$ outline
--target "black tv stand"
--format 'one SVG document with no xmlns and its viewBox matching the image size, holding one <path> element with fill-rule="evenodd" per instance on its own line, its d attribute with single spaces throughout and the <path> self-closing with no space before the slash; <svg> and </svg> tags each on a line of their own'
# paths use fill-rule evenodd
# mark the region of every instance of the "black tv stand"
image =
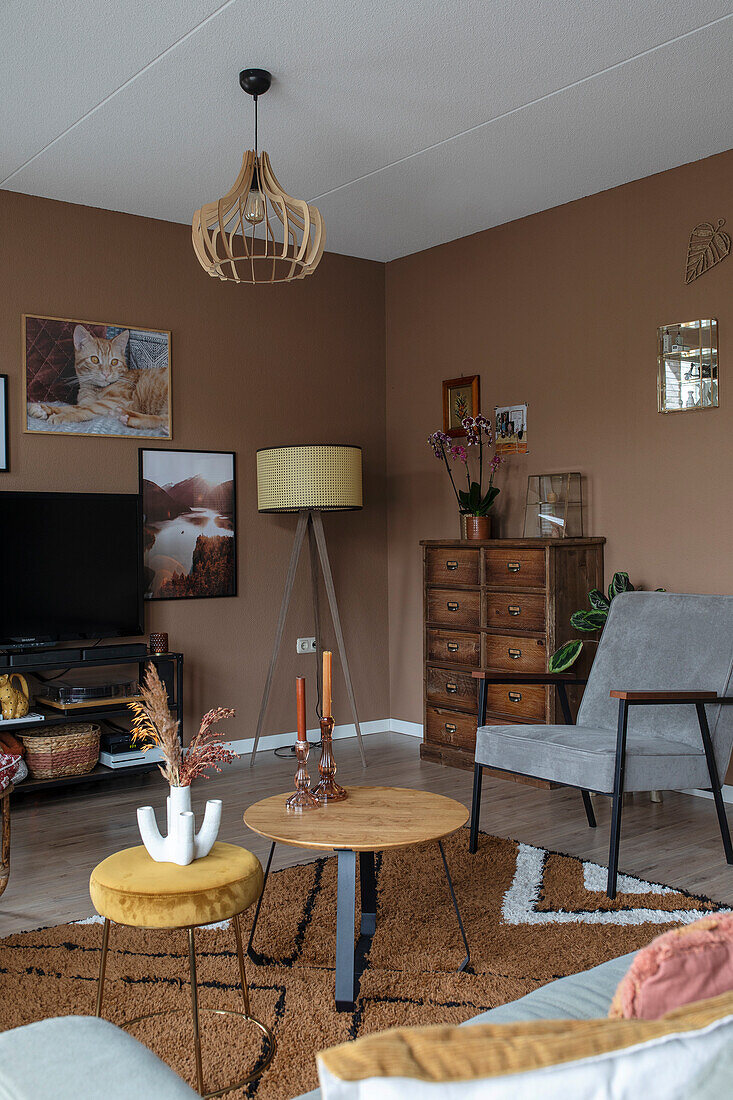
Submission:
<svg viewBox="0 0 733 1100">
<path fill-rule="evenodd" d="M 64 673 L 76 669 L 97 669 L 129 664 L 138 665 L 138 678 L 142 678 L 147 661 L 158 664 L 167 662 L 172 668 L 171 710 L 179 722 L 179 736 L 183 736 L 183 654 L 179 652 L 156 654 L 138 652 L 119 655 L 126 646 L 99 647 L 100 652 L 107 648 L 114 648 L 116 655 L 95 654 L 93 644 L 84 642 L 66 649 L 44 650 L 23 654 L 5 649 L 0 652 L 0 674 L 37 674 L 45 676 L 56 671 Z M 44 720 L 35 724 L 4 723 L 0 718 L 0 731 L 5 728 L 16 737 L 25 733 L 47 731 L 78 721 L 99 721 L 129 714 L 128 703 L 124 701 L 112 705 L 86 706 L 82 709 L 62 712 L 36 703 L 31 698 L 31 710 L 44 714 Z M 47 790 L 73 786 L 98 784 L 114 779 L 126 778 L 145 773 L 157 768 L 156 761 L 120 768 L 111 768 L 99 763 L 86 775 L 61 777 L 54 779 L 33 779 L 29 777 L 15 786 L 11 798 L 15 798 Z"/>
</svg>

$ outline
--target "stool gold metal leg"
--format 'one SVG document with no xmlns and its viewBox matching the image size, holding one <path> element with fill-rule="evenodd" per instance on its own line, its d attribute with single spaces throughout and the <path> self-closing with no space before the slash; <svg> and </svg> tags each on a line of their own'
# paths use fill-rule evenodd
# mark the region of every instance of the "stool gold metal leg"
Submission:
<svg viewBox="0 0 733 1100">
<path fill-rule="evenodd" d="M 240 920 L 240 915 L 234 915 L 233 921 L 236 943 L 241 988 L 245 1015 L 248 1019 L 251 1017 L 249 992 L 246 975 Z"/>
<path fill-rule="evenodd" d="M 193 1024 L 197 1082 L 197 1087 L 200 1094 L 204 1094 L 200 1035 L 196 961 L 194 928 L 190 926 L 188 930 L 189 948 L 189 958 L 192 1016 Z"/>
<path fill-rule="evenodd" d="M 243 1088 L 260 1077 L 271 1063 L 277 1048 L 275 1036 L 268 1026 L 251 1015 L 249 993 L 245 969 L 243 941 L 239 916 L 233 917 L 244 1012 L 230 1009 L 219 1009 L 199 1006 L 198 997 L 195 927 L 188 926 L 189 960 L 191 995 L 191 1009 L 194 1037 L 194 1049 L 196 1065 L 196 1087 L 204 1100 L 210 1100 L 238 1088 Z M 200 1013 L 244 1019 L 259 1031 L 264 1047 L 253 1070 L 243 1080 L 235 1081 L 208 1092 L 204 1090 L 200 1026 Z M 142 1014 L 121 1024 L 127 1030 L 143 1020 L 185 1012 L 185 1008 L 173 1008 Z M 103 943 L 103 952 L 97 998 L 98 1015 L 101 1008 L 102 992 L 110 922 L 106 920 Z"/>
<path fill-rule="evenodd" d="M 97 987 L 97 991 L 95 1015 L 101 1017 L 102 1004 L 104 987 L 110 928 L 110 919 L 105 919 L 104 924 L 101 955 Z"/>
</svg>

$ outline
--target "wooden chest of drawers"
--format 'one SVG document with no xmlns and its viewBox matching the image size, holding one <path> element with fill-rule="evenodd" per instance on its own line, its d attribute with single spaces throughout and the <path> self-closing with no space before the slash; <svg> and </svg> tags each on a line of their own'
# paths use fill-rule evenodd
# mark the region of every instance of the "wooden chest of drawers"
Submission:
<svg viewBox="0 0 733 1100">
<path fill-rule="evenodd" d="M 427 541 L 422 543 L 424 567 L 424 733 L 420 756 L 430 760 L 459 767 L 473 767 L 476 729 L 477 689 L 472 670 L 545 672 L 549 656 L 564 642 L 579 635 L 570 627 L 570 614 L 587 603 L 587 592 L 594 587 L 603 588 L 603 538 L 557 540 L 531 539 L 475 541 Z M 488 687 L 487 724 L 562 722 L 562 716 L 554 687 L 510 684 Z M 575 667 L 580 677 L 587 672 L 591 656 L 586 652 Z M 568 693 L 574 714 L 579 703 L 579 690 L 570 688 Z"/>
</svg>

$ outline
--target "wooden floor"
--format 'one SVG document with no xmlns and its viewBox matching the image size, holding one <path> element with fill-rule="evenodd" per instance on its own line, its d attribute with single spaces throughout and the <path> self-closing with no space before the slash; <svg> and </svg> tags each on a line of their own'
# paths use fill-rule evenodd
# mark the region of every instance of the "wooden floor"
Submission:
<svg viewBox="0 0 733 1100">
<path fill-rule="evenodd" d="M 88 890 L 89 873 L 98 861 L 121 848 L 140 843 L 135 814 L 137 806 L 151 802 L 160 812 L 166 791 L 158 772 L 134 779 L 116 779 L 107 785 L 15 800 L 12 811 L 11 875 L 8 888 L 0 900 L 0 935 L 87 917 L 92 911 Z M 726 866 L 712 801 L 696 797 L 667 792 L 661 805 L 652 804 L 646 796 L 636 796 L 624 807 L 620 870 L 733 904 L 733 868 Z M 595 798 L 598 829 L 589 830 L 578 792 L 538 790 L 485 776 L 481 826 L 484 831 L 607 863 L 609 800 Z M 450 795 L 470 806 L 472 773 L 419 761 L 419 740 L 398 734 L 377 734 L 365 739 L 369 768 L 361 770 L 355 739 L 335 743 L 341 782 L 414 787 Z M 242 811 L 252 802 L 291 787 L 294 765 L 262 751 L 253 770 L 246 759 L 235 763 L 220 776 L 195 784 L 194 802 L 199 811 L 208 796 L 225 800 L 220 839 L 248 846 L 265 862 L 269 843 L 247 831 L 242 822 Z M 279 846 L 272 864 L 276 867 L 313 858 L 309 853 Z"/>
</svg>

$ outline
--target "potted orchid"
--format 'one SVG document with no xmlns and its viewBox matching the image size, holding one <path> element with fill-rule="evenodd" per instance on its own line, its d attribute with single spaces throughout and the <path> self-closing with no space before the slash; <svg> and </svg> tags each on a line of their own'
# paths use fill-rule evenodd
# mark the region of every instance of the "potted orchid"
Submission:
<svg viewBox="0 0 733 1100">
<path fill-rule="evenodd" d="M 456 499 L 461 517 L 465 517 L 466 539 L 488 539 L 491 535 L 491 509 L 500 490 L 494 483 L 495 474 L 504 459 L 495 452 L 490 460 L 484 461 L 484 447 L 490 448 L 493 443 L 493 434 L 490 421 L 480 414 L 475 417 L 466 417 L 460 422 L 466 437 L 465 446 L 457 443 L 445 432 L 437 431 L 428 436 L 428 443 L 433 449 L 436 458 L 445 464 Z M 458 489 L 453 472 L 460 477 L 465 473 L 467 489 Z M 484 467 L 489 475 L 488 486 L 484 492 Z M 478 456 L 471 464 L 469 454 Z M 473 464 L 476 476 L 472 478 L 471 466 Z M 463 471 L 459 474 L 462 465 Z"/>
</svg>

